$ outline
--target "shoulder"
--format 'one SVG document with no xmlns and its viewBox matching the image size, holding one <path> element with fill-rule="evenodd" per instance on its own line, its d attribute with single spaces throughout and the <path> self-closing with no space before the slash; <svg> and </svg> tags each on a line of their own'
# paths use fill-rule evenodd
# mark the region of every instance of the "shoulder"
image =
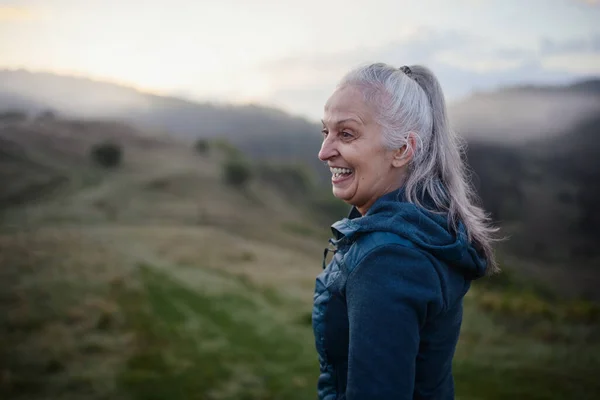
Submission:
<svg viewBox="0 0 600 400">
<path fill-rule="evenodd" d="M 355 243 L 355 253 L 348 272 L 347 288 L 351 291 L 353 287 L 361 286 L 365 289 L 371 288 L 375 291 L 382 291 L 381 296 L 387 294 L 396 297 L 411 298 L 416 301 L 427 303 L 435 303 L 442 307 L 444 302 L 443 288 L 445 287 L 439 265 L 426 253 L 419 249 L 406 239 L 392 233 L 386 234 L 373 234 Z"/>
<path fill-rule="evenodd" d="M 382 237 L 371 238 L 368 243 L 355 242 L 356 248 L 356 253 L 353 262 L 352 270 L 350 271 L 349 278 L 356 274 L 360 274 L 363 269 L 367 268 L 372 269 L 376 269 L 378 273 L 391 274 L 403 274 L 420 275 L 429 279 L 433 282 L 439 282 L 440 278 L 435 261 L 425 252 L 419 249 L 406 239 L 401 238 L 393 234 L 389 234 L 393 237 L 384 238 L 387 240 L 376 240 Z"/>
<path fill-rule="evenodd" d="M 349 256 L 353 258 L 355 263 L 360 264 L 361 260 L 375 252 L 389 251 L 394 249 L 402 251 L 404 249 L 409 249 L 418 252 L 416 246 L 408 239 L 391 232 L 376 231 L 378 232 L 371 232 L 358 238 L 350 249 Z"/>
<path fill-rule="evenodd" d="M 427 253 L 418 248 L 413 242 L 408 239 L 391 232 L 380 232 L 379 231 L 363 235 L 354 242 L 348 251 L 344 256 L 344 261 L 348 270 L 349 277 L 358 270 L 365 264 L 369 264 L 378 261 L 384 261 L 400 266 L 411 264 L 426 272 L 431 272 L 435 270 L 434 262 Z"/>
</svg>

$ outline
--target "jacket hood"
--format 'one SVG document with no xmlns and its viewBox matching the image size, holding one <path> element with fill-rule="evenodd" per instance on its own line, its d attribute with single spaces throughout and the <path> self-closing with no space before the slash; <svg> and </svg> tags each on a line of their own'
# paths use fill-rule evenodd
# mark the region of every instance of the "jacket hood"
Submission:
<svg viewBox="0 0 600 400">
<path fill-rule="evenodd" d="M 445 262 L 452 267 L 460 270 L 467 279 L 476 279 L 482 277 L 485 273 L 487 262 L 467 240 L 466 230 L 463 224 L 459 223 L 457 232 L 453 232 L 449 227 L 446 215 L 434 213 L 406 201 L 403 189 L 398 189 L 377 199 L 377 200 L 363 217 L 354 206 L 348 217 L 333 224 L 331 228 L 334 235 L 338 241 L 345 240 L 352 241 L 355 235 L 377 231 L 392 232 L 410 241 L 420 249 L 429 253 L 436 258 Z"/>
</svg>

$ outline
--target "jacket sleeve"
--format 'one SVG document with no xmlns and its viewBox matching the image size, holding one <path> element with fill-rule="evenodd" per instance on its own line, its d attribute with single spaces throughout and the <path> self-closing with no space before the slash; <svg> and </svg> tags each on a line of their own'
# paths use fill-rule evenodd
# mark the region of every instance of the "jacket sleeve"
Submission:
<svg viewBox="0 0 600 400">
<path fill-rule="evenodd" d="M 413 399 L 416 361 L 420 340 L 420 328 L 424 325 L 428 313 L 438 312 L 441 306 L 441 283 L 435 268 L 425 255 L 414 249 L 395 244 L 382 246 L 373 250 L 363 258 L 349 276 L 346 288 L 349 324 L 349 339 L 348 372 L 346 394 L 348 400 Z"/>
</svg>

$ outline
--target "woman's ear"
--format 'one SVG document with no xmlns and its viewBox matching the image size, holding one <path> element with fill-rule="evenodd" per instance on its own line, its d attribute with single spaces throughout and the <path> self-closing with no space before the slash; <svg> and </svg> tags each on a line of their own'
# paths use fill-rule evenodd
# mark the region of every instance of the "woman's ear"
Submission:
<svg viewBox="0 0 600 400">
<path fill-rule="evenodd" d="M 414 150 L 416 145 L 416 135 L 412 132 L 408 134 L 407 140 L 407 144 L 396 150 L 393 155 L 392 164 L 395 168 L 400 168 L 404 166 L 409 163 L 412 159 L 414 154 Z"/>
</svg>

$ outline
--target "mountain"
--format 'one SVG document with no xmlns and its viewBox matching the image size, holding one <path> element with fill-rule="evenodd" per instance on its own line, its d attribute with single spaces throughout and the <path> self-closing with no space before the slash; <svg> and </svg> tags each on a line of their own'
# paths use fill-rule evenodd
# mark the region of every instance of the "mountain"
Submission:
<svg viewBox="0 0 600 400">
<path fill-rule="evenodd" d="M 302 118 L 292 116 L 280 110 L 254 105 L 220 105 L 208 103 L 197 103 L 177 98 L 150 94 L 120 85 L 78 77 L 56 75 L 49 73 L 33 73 L 22 70 L 0 71 L 0 110 L 18 108 L 35 113 L 48 108 L 62 115 L 80 118 L 107 118 L 113 120 L 126 120 L 143 128 L 164 131 L 180 139 L 193 140 L 202 137 L 224 137 L 252 155 L 274 159 L 291 161 L 312 158 L 311 163 L 316 167 L 321 166 L 316 157 L 320 141 L 319 126 Z"/>
<path fill-rule="evenodd" d="M 469 141 L 467 157 L 474 176 L 477 189 L 486 210 L 492 213 L 494 219 L 499 222 L 511 239 L 505 246 L 523 257 L 552 262 L 600 265 L 600 250 L 597 245 L 600 238 L 597 227 L 600 222 L 600 213 L 597 206 L 600 202 L 600 114 L 590 117 L 563 131 L 560 135 L 533 140 L 521 145 L 499 145 L 490 141 Z"/>
<path fill-rule="evenodd" d="M 521 144 L 529 141 L 559 136 L 587 119 L 600 114 L 600 79 L 591 79 L 564 86 L 518 86 L 505 88 L 491 92 L 477 93 L 459 102 L 454 103 L 449 106 L 450 119 L 455 129 L 470 141 L 484 141 L 508 145 Z"/>
<path fill-rule="evenodd" d="M 525 259 L 568 265 L 574 262 L 579 266 L 597 264 L 600 259 L 596 227 L 600 220 L 596 205 L 600 203 L 599 172 L 600 148 L 600 80 L 586 80 L 563 86 L 516 86 L 485 93 L 477 93 L 460 102 L 449 105 L 451 122 L 467 140 L 468 148 L 467 156 L 483 206 L 511 239 L 501 249 Z M 148 137 L 148 126 L 154 130 L 152 137 L 175 138 L 191 141 L 200 137 L 225 137 L 251 158 L 299 163 L 310 166 L 324 184 L 329 181 L 329 173 L 316 156 L 320 141 L 317 125 L 277 110 L 254 105 L 242 106 L 195 103 L 180 99 L 143 93 L 130 88 L 86 79 L 16 71 L 3 71 L 0 77 L 0 109 L 23 108 L 33 113 L 50 108 L 61 114 L 84 118 L 101 118 L 133 122 Z M 36 177 L 33 193 L 58 183 L 63 171 L 47 177 L 44 168 L 32 167 L 29 175 Z M 115 137 L 123 136 L 127 130 L 110 124 L 99 129 Z M 30 192 L 17 185 L 10 196 L 13 202 L 24 194 L 30 196 Z M 282 169 L 277 180 L 294 186 L 293 177 Z M 71 128 L 75 134 L 91 135 L 89 129 Z M 177 163 L 175 159 L 164 158 L 166 163 Z M 52 146 L 53 140 L 46 139 L 46 146 Z"/>
<path fill-rule="evenodd" d="M 124 119 L 144 127 L 166 131 L 180 138 L 191 139 L 206 137 L 223 136 L 261 156 L 288 157 L 302 153 L 305 157 L 318 151 L 319 126 L 302 118 L 292 116 L 279 110 L 255 105 L 231 105 L 193 102 L 173 97 L 161 96 L 145 93 L 129 87 L 85 78 L 44 73 L 33 73 L 23 70 L 0 70 L 0 109 L 17 108 L 33 112 L 49 109 L 73 117 Z M 454 128 L 469 140 L 517 143 L 533 139 L 558 135 L 584 119 L 600 112 L 600 79 L 590 79 L 565 86 L 515 86 L 488 92 L 476 93 L 466 99 L 449 105 L 449 112 Z M 258 137 L 271 142 L 268 146 L 256 145 Z"/>
<path fill-rule="evenodd" d="M 193 140 L 202 137 L 225 137 L 250 156 L 273 160 L 307 163 L 319 176 L 326 176 L 327 172 L 316 156 L 320 145 L 319 126 L 302 118 L 295 117 L 279 110 L 255 105 L 231 105 L 193 102 L 173 97 L 161 96 L 145 93 L 129 87 L 85 78 L 44 73 L 34 73 L 23 70 L 0 70 L 0 109 L 19 109 L 34 113 L 49 109 L 63 115 L 81 118 L 105 118 L 130 122 L 145 129 L 166 132 L 180 139 Z M 600 79 L 592 79 L 565 86 L 517 86 L 484 93 L 477 93 L 459 102 L 448 105 L 452 124 L 470 143 L 482 141 L 506 145 L 520 144 L 529 141 L 559 136 L 591 116 L 600 113 Z"/>
</svg>

